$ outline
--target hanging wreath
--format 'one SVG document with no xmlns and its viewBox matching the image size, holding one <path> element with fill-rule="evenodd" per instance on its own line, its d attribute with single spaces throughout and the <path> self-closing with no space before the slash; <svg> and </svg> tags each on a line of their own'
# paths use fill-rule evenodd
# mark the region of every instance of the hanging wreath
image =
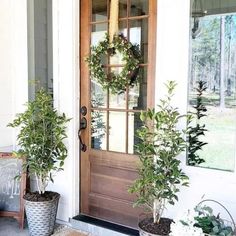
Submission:
<svg viewBox="0 0 236 236">
<path fill-rule="evenodd" d="M 91 54 L 86 60 L 88 63 L 90 71 L 92 78 L 96 80 L 104 89 L 110 89 L 111 93 L 115 94 L 120 93 L 125 91 L 127 86 L 133 86 L 137 83 L 138 79 L 139 69 L 139 65 L 141 58 L 141 54 L 138 45 L 134 45 L 127 40 L 122 34 L 114 36 L 113 41 L 109 44 L 109 37 L 107 33 L 105 38 L 106 39 L 98 43 L 98 45 L 91 47 Z M 115 73 L 110 71 L 108 66 L 107 74 L 102 63 L 102 55 L 112 56 L 119 52 L 122 56 L 122 69 L 120 73 Z"/>
</svg>

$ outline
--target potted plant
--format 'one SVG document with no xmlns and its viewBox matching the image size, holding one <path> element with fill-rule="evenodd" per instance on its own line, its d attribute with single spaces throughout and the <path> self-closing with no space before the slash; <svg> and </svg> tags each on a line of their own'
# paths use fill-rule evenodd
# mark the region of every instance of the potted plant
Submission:
<svg viewBox="0 0 236 236">
<path fill-rule="evenodd" d="M 211 235 L 218 236 L 216 235 L 223 236 L 231 236 L 235 235 L 235 223 L 233 218 L 229 211 L 219 202 L 215 200 L 211 199 L 207 199 L 201 201 L 195 208 L 187 211 L 180 217 L 174 220 L 171 225 L 171 232 L 170 236 L 190 236 L 188 235 L 195 236 L 207 236 Z M 219 212 L 216 216 L 212 208 L 208 205 L 202 205 L 207 202 L 210 203 L 215 203 L 226 211 L 231 221 L 226 220 L 221 217 Z"/>
<path fill-rule="evenodd" d="M 171 105 L 171 101 L 176 84 L 174 81 L 169 81 L 166 85 L 168 92 L 166 97 L 160 100 L 157 111 L 150 109 L 141 113 L 140 117 L 144 125 L 137 131 L 137 135 L 140 140 L 139 144 L 136 145 L 136 150 L 138 154 L 140 162 L 139 171 L 139 177 L 129 189 L 129 192 L 136 193 L 137 197 L 135 204 L 135 206 L 143 206 L 147 210 L 152 212 L 152 218 L 146 218 L 139 222 L 140 235 L 150 236 L 151 235 L 169 235 L 171 220 L 166 218 L 162 218 L 163 211 L 166 207 L 167 203 L 174 204 L 178 199 L 177 194 L 181 185 L 188 186 L 188 178 L 180 167 L 180 160 L 176 158 L 186 147 L 186 142 L 184 139 L 185 131 L 177 128 L 179 121 L 183 116 L 179 113 L 178 109 Z"/>
<path fill-rule="evenodd" d="M 56 216 L 58 203 L 60 195 L 56 192 L 46 191 L 46 187 L 50 181 L 53 182 L 53 178 L 55 173 L 63 169 L 64 161 L 67 156 L 67 148 L 63 142 L 66 137 L 66 123 L 70 120 L 66 118 L 65 114 L 59 115 L 57 111 L 53 108 L 53 101 L 51 96 L 43 88 L 36 93 L 35 100 L 27 103 L 25 112 L 18 114 L 16 119 L 11 123 L 7 125 L 11 127 L 20 127 L 19 133 L 17 138 L 20 149 L 13 153 L 18 157 L 24 157 L 25 161 L 23 165 L 23 170 L 30 176 L 34 176 L 37 184 L 37 192 L 29 192 L 24 195 L 26 212 L 30 234 L 36 236 L 38 235 L 43 236 L 51 235 L 53 232 Z"/>
</svg>

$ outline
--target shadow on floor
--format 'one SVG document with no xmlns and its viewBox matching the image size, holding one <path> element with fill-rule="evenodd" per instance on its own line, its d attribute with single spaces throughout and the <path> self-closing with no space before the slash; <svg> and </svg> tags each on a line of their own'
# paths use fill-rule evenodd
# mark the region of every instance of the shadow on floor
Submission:
<svg viewBox="0 0 236 236">
<path fill-rule="evenodd" d="M 25 228 L 22 230 L 20 229 L 17 221 L 13 218 L 4 217 L 0 217 L 0 236 L 28 236 L 29 234 L 27 229 Z"/>
</svg>

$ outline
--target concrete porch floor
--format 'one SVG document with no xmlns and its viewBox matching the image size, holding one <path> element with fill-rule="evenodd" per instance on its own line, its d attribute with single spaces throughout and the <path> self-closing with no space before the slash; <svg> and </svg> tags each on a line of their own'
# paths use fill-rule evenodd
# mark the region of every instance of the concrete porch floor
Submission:
<svg viewBox="0 0 236 236">
<path fill-rule="evenodd" d="M 27 223 L 24 224 L 26 225 L 23 230 L 19 228 L 18 222 L 13 218 L 9 217 L 0 217 L 0 236 L 29 236 L 29 232 L 27 227 Z M 70 228 L 70 224 L 56 223 L 55 228 L 54 234 L 53 235 L 72 235 L 76 236 L 80 235 L 81 236 L 81 230 L 77 229 L 74 230 L 71 226 Z M 84 232 L 82 232 L 84 236 L 86 235 L 89 236 L 91 234 Z M 65 229 L 65 230 L 62 229 L 66 228 Z"/>
<path fill-rule="evenodd" d="M 27 228 L 24 228 L 22 231 L 19 227 L 18 223 L 15 219 L 6 217 L 0 217 L 0 236 L 28 236 L 29 234 Z"/>
<path fill-rule="evenodd" d="M 73 229 L 78 230 L 84 232 L 87 236 L 86 232 L 90 232 L 88 233 L 90 236 L 94 235 L 99 236 L 127 236 L 132 234 L 124 234 L 97 226 L 82 222 L 83 221 L 79 221 L 73 220 L 71 219 L 70 225 L 71 229 Z M 19 227 L 18 223 L 14 218 L 6 217 L 0 217 L 0 236 L 29 236 L 29 231 L 28 233 L 27 225 L 22 231 Z M 61 224 L 56 223 L 56 229 L 59 229 L 59 227 L 65 224 Z"/>
</svg>

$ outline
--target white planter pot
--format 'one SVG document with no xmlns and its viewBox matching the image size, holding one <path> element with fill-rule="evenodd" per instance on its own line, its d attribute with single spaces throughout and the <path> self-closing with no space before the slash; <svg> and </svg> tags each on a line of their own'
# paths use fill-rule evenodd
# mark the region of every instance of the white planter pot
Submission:
<svg viewBox="0 0 236 236">
<path fill-rule="evenodd" d="M 164 236 L 162 235 L 161 235 L 149 233 L 145 231 L 139 227 L 139 235 L 142 236 Z"/>
</svg>

